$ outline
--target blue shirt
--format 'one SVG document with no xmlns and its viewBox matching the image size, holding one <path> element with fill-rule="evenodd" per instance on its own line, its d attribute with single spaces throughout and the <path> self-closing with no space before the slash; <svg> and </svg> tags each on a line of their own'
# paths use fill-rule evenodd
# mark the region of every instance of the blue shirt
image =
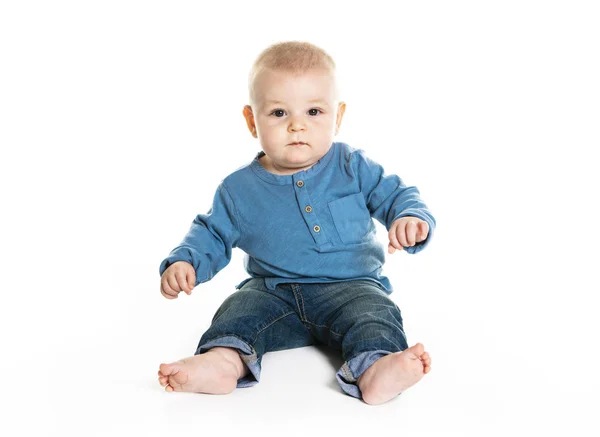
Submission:
<svg viewBox="0 0 600 437">
<path fill-rule="evenodd" d="M 410 254 L 418 253 L 430 242 L 436 221 L 421 199 L 417 188 L 405 185 L 397 175 L 385 175 L 382 166 L 365 156 L 364 151 L 355 149 L 343 143 L 333 143 L 328 153 L 309 169 L 290 175 L 276 175 L 265 170 L 258 160 L 265 152 L 260 152 L 250 164 L 242 167 L 224 179 L 217 190 L 209 213 L 197 215 L 183 240 L 160 265 L 160 275 L 175 261 L 187 261 L 196 271 L 196 285 L 208 281 L 229 263 L 234 246 L 245 251 L 245 268 L 251 277 L 263 277 L 268 288 L 273 289 L 280 283 L 322 283 L 364 279 L 375 281 L 389 293 L 393 292 L 390 282 L 381 272 L 385 257 L 384 249 L 375 234 L 374 217 L 388 229 L 396 219 L 405 216 L 414 216 L 426 221 L 430 227 L 427 240 L 405 249 Z M 239 288 L 252 278 L 248 278 L 236 287 Z"/>
</svg>

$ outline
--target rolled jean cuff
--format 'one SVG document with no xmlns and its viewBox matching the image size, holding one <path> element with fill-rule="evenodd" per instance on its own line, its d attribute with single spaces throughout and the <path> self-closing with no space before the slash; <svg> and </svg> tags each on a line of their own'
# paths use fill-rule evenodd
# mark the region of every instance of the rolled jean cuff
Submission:
<svg viewBox="0 0 600 437">
<path fill-rule="evenodd" d="M 248 387 L 255 385 L 259 382 L 260 378 L 261 366 L 255 351 L 251 346 L 237 337 L 233 336 L 224 336 L 208 341 L 208 342 L 198 346 L 195 355 L 201 354 L 215 347 L 227 347 L 237 349 L 241 359 L 246 364 L 250 371 L 248 375 L 238 380 L 237 384 L 237 388 Z"/>
<path fill-rule="evenodd" d="M 343 364 L 336 374 L 336 377 L 343 391 L 349 395 L 358 398 L 362 398 L 361 391 L 356 383 L 360 376 L 376 361 L 385 356 L 392 353 L 391 352 L 382 350 L 374 350 L 361 353 Z"/>
</svg>

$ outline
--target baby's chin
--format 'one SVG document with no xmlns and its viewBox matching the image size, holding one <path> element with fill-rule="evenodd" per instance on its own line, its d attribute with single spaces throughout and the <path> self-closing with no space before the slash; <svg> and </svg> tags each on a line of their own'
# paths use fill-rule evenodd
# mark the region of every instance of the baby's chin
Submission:
<svg viewBox="0 0 600 437">
<path fill-rule="evenodd" d="M 280 171 L 292 172 L 296 172 L 300 171 L 305 170 L 313 166 L 318 160 L 314 159 L 307 160 L 306 158 L 304 159 L 287 159 L 284 161 L 276 163 Z"/>
<path fill-rule="evenodd" d="M 283 165 L 296 166 L 300 166 L 304 165 L 312 160 L 312 158 L 309 154 L 305 153 L 297 152 L 292 153 L 288 153 L 282 157 L 281 164 Z"/>
</svg>

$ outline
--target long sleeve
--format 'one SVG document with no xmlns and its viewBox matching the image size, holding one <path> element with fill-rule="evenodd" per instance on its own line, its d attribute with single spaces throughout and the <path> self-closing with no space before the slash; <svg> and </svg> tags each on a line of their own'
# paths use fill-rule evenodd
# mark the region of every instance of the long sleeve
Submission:
<svg viewBox="0 0 600 437">
<path fill-rule="evenodd" d="M 429 233 L 426 240 L 405 249 L 407 253 L 414 254 L 424 249 L 431 239 L 436 223 L 434 217 L 420 197 L 418 189 L 413 186 L 406 186 L 398 175 L 386 175 L 382 166 L 366 156 L 362 150 L 357 150 L 353 153 L 352 168 L 359 180 L 362 192 L 372 217 L 384 225 L 388 231 L 395 220 L 405 216 L 414 216 L 427 222 L 429 226 Z"/>
<path fill-rule="evenodd" d="M 178 261 L 186 261 L 194 267 L 196 274 L 196 285 L 208 281 L 231 261 L 232 248 L 236 247 L 240 237 L 239 222 L 236 209 L 232 199 L 224 184 L 221 182 L 215 194 L 212 207 L 207 214 L 201 214 L 197 215 L 184 239 L 170 254 L 161 264 L 159 270 L 160 276 L 172 264 Z"/>
</svg>

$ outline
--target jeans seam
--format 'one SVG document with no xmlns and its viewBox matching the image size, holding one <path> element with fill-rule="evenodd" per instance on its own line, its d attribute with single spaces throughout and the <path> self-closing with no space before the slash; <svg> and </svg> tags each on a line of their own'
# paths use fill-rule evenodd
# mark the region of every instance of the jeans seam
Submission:
<svg viewBox="0 0 600 437">
<path fill-rule="evenodd" d="M 300 297 L 302 305 L 302 312 L 306 321 L 308 321 L 306 316 L 306 312 L 305 309 L 303 296 L 301 290 L 299 286 L 298 289 L 298 290 Z"/>
<path fill-rule="evenodd" d="M 295 299 L 300 317 L 301 321 L 311 323 L 309 322 L 308 322 L 305 316 L 304 309 L 304 302 L 300 290 L 298 286 L 294 284 L 291 284 L 291 286 Z M 302 310 L 300 307 L 300 303 L 298 299 L 298 294 L 300 295 L 300 299 L 302 302 Z"/>
<path fill-rule="evenodd" d="M 269 324 L 259 331 L 257 333 L 254 339 L 253 340 L 252 344 L 256 343 L 256 341 L 259 335 L 271 326 L 277 322 L 290 315 L 292 315 L 296 313 L 294 311 L 290 311 L 278 317 L 274 320 L 269 323 Z"/>
<path fill-rule="evenodd" d="M 307 320 L 306 322 L 314 327 L 319 328 L 325 328 L 332 334 L 338 336 L 343 336 L 343 334 L 332 331 L 330 327 L 326 325 L 318 325 Z"/>
</svg>

